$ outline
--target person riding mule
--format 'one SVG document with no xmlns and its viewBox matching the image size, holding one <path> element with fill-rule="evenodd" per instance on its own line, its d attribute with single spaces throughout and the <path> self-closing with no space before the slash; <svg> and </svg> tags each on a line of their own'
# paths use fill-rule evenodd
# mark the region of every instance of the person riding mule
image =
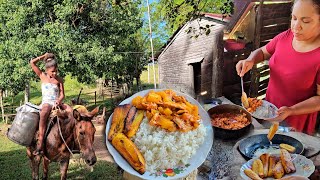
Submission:
<svg viewBox="0 0 320 180">
<path fill-rule="evenodd" d="M 73 153 L 80 153 L 82 157 L 89 166 L 95 164 L 96 160 L 95 152 L 93 148 L 94 136 L 96 129 L 91 121 L 94 115 L 98 113 L 100 107 L 96 107 L 95 109 L 90 112 L 85 112 L 74 110 L 71 112 L 59 109 L 52 111 L 52 115 L 50 117 L 51 122 L 55 122 L 49 128 L 46 138 L 44 138 L 43 150 L 43 154 L 35 154 L 33 153 L 37 146 L 37 142 L 35 139 L 32 143 L 27 149 L 27 154 L 31 162 L 32 172 L 32 179 L 39 179 L 39 166 L 42 156 L 43 158 L 43 179 L 48 179 L 48 171 L 49 163 L 53 161 L 56 162 L 60 162 L 60 167 L 61 179 L 66 179 L 67 175 L 67 171 L 69 163 L 70 158 Z"/>
</svg>

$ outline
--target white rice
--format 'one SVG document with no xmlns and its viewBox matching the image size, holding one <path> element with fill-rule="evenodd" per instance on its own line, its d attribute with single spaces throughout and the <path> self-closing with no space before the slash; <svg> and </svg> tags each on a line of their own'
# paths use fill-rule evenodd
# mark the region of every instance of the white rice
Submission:
<svg viewBox="0 0 320 180">
<path fill-rule="evenodd" d="M 146 170 L 152 173 L 157 171 L 176 167 L 181 164 L 188 164 L 188 159 L 194 155 L 196 151 L 203 142 L 206 134 L 206 129 L 202 123 L 196 130 L 195 130 L 184 133 L 180 132 L 168 132 L 161 128 L 152 126 L 148 124 L 147 117 L 142 122 L 137 133 L 133 138 L 134 143 L 135 143 L 141 152 L 145 159 L 146 163 Z"/>
</svg>

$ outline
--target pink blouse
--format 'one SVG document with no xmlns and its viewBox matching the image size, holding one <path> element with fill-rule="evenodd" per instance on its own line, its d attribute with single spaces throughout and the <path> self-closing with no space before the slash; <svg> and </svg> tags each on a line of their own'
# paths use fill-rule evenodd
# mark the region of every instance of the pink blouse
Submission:
<svg viewBox="0 0 320 180">
<path fill-rule="evenodd" d="M 320 47 L 308 52 L 296 52 L 292 46 L 293 34 L 290 29 L 281 33 L 271 40 L 266 46 L 267 51 L 272 55 L 269 62 L 270 70 L 270 77 L 267 91 L 266 100 L 274 104 L 279 108 L 283 106 L 291 106 L 316 95 L 317 84 L 320 84 Z M 317 112 L 310 114 L 291 116 L 284 121 L 287 125 L 295 128 L 299 131 L 311 134 L 314 132 L 316 124 Z"/>
</svg>

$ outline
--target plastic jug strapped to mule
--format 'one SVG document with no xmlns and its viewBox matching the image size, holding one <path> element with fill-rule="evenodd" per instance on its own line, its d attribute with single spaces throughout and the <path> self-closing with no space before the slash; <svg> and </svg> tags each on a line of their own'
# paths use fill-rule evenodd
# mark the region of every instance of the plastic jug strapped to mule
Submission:
<svg viewBox="0 0 320 180">
<path fill-rule="evenodd" d="M 26 103 L 16 109 L 17 113 L 12 124 L 11 128 L 8 129 L 7 137 L 12 141 L 18 144 L 25 146 L 30 146 L 32 142 L 33 138 L 38 126 L 40 118 L 39 114 L 40 110 L 39 106 L 34 105 L 30 103 Z"/>
</svg>

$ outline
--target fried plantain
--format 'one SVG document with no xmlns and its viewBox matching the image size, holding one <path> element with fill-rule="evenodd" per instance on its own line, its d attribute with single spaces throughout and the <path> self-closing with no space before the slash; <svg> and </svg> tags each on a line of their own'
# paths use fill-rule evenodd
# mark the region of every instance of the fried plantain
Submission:
<svg viewBox="0 0 320 180">
<path fill-rule="evenodd" d="M 253 173 L 254 171 L 257 175 L 258 173 L 258 176 L 262 178 L 264 177 L 263 166 L 262 161 L 259 159 L 257 159 L 253 161 L 252 167 Z"/>
<path fill-rule="evenodd" d="M 281 161 L 278 161 L 273 169 L 273 176 L 275 179 L 279 179 L 283 177 L 284 175 L 284 169 L 282 165 Z"/>
<path fill-rule="evenodd" d="M 133 120 L 130 122 L 127 121 L 126 124 L 126 133 L 125 133 L 128 137 L 129 138 L 133 137 L 136 133 L 137 132 L 144 117 L 144 111 L 142 110 L 137 110 L 135 114 Z"/>
<path fill-rule="evenodd" d="M 247 176 L 253 180 L 261 180 L 263 179 L 259 177 L 255 172 L 250 169 L 245 169 L 244 172 Z"/>
<path fill-rule="evenodd" d="M 268 140 L 271 141 L 276 133 L 279 127 L 279 123 L 275 122 L 277 123 L 273 123 L 269 130 L 269 132 L 267 136 Z"/>
<path fill-rule="evenodd" d="M 269 160 L 270 154 L 266 153 L 262 154 L 260 157 L 261 162 L 262 160 L 263 168 L 263 172 L 265 178 L 266 176 L 267 178 L 268 174 Z"/>
<path fill-rule="evenodd" d="M 292 146 L 287 144 L 282 143 L 278 146 L 282 149 L 286 149 L 288 152 L 293 153 L 295 152 L 296 148 Z"/>
<path fill-rule="evenodd" d="M 283 149 L 280 149 L 281 152 L 280 157 L 281 162 L 286 173 L 291 173 L 296 171 L 296 169 L 292 161 L 291 155 L 290 154 L 287 150 Z"/>
<path fill-rule="evenodd" d="M 278 158 L 274 156 L 270 156 L 269 159 L 268 168 L 268 172 L 267 177 L 269 177 L 273 176 L 273 170 L 276 164 L 277 159 Z"/>
<path fill-rule="evenodd" d="M 144 173 L 146 170 L 146 165 L 144 157 L 142 155 L 139 150 L 133 142 L 122 133 L 117 133 L 112 140 L 112 144 L 117 150 L 127 161 L 133 168 L 141 174 L 145 174 Z"/>
<path fill-rule="evenodd" d="M 108 135 L 108 140 L 111 141 L 116 133 L 122 133 L 124 129 L 125 123 L 125 119 L 131 107 L 131 105 L 129 104 L 123 104 L 125 105 L 120 105 L 115 108 L 113 115 L 110 129 Z"/>
</svg>

